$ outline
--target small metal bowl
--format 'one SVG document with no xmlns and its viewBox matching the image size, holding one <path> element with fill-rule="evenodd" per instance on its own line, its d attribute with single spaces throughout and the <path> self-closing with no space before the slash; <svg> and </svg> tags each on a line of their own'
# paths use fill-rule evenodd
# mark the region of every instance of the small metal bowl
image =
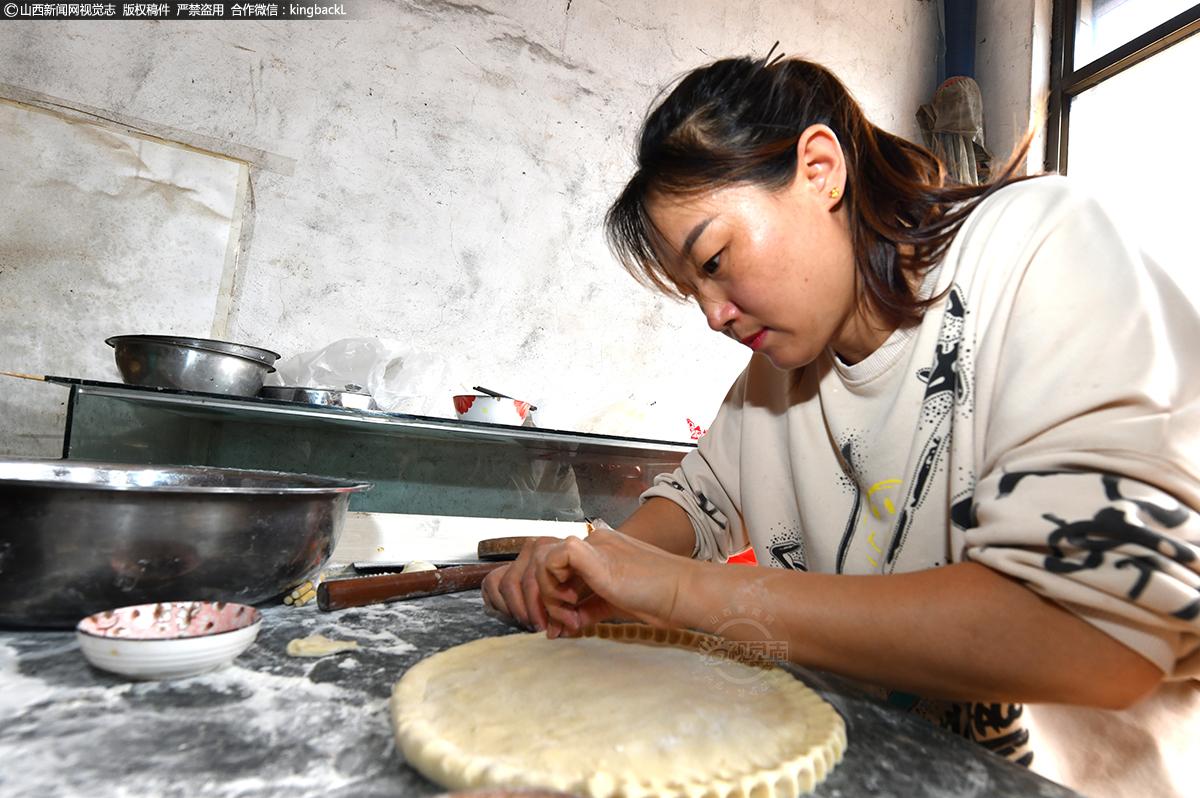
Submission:
<svg viewBox="0 0 1200 798">
<path fill-rule="evenodd" d="M 239 396 L 255 396 L 262 387 L 267 374 L 274 371 L 273 363 L 281 356 L 273 351 L 247 345 L 215 340 L 151 335 L 128 335 L 110 337 L 105 342 L 113 347 L 117 366 L 126 384 Z"/>
<path fill-rule="evenodd" d="M 262 616 L 256 609 L 242 604 L 193 601 L 179 601 L 129 606 L 92 615 L 79 622 L 76 627 L 77 641 L 87 660 L 97 668 L 131 678 L 145 680 L 164 680 L 185 678 L 224 668 L 252 645 L 261 626 Z"/>
<path fill-rule="evenodd" d="M 365 392 L 355 385 L 347 385 L 344 390 L 339 390 L 309 387 L 277 386 L 264 386 L 257 395 L 261 398 L 305 404 L 356 410 L 364 410 L 377 411 L 378 407 L 370 393 Z"/>
<path fill-rule="evenodd" d="M 294 474 L 199 467 L 119 464 L 68 460 L 0 460 L 0 626 L 72 628 L 82 617 L 116 607 L 163 601 L 198 600 L 254 604 L 271 599 L 316 576 L 329 558 L 341 535 L 351 494 L 369 489 L 371 484 Z"/>
</svg>

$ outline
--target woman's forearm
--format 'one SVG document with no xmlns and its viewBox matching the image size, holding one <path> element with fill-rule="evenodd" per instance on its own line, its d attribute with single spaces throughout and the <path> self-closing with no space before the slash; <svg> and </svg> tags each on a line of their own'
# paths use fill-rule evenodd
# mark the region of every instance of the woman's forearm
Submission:
<svg viewBox="0 0 1200 798">
<path fill-rule="evenodd" d="M 1117 708 L 1130 706 L 1160 683 L 1163 673 L 1148 660 L 1076 616 L 1011 579 L 977 563 L 960 563 L 913 573 L 872 576 L 825 575 L 749 566 L 713 567 L 703 563 L 690 563 L 683 572 L 671 624 L 720 632 L 727 637 L 770 645 L 778 653 L 782 642 L 791 661 L 893 689 L 936 698 L 957 700 L 1072 703 Z"/>
<path fill-rule="evenodd" d="M 613 617 L 635 618 L 657 625 L 698 629 L 767 647 L 771 655 L 875 685 L 934 698 L 994 702 L 1046 702 L 1120 708 L 1134 704 L 1161 683 L 1163 673 L 1148 660 L 1060 606 L 983 564 L 963 562 L 911 573 L 882 575 L 831 575 L 749 565 L 716 565 L 666 553 L 658 543 L 598 529 L 586 540 L 566 540 L 548 551 L 538 578 L 548 613 L 554 620 L 551 636 L 574 633 L 587 624 Z M 677 534 L 665 536 L 680 550 L 679 519 L 687 516 L 667 499 L 641 514 L 636 522 Z"/>
</svg>

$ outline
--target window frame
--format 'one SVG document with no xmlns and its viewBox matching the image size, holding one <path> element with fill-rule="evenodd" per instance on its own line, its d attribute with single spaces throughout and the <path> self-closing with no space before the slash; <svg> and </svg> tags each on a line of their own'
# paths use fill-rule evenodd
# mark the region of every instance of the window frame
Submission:
<svg viewBox="0 0 1200 798">
<path fill-rule="evenodd" d="M 1075 52 L 1075 31 L 1079 0 L 1053 0 L 1050 52 L 1050 88 L 1047 111 L 1045 171 L 1066 174 L 1068 169 L 1070 102 L 1077 96 L 1187 38 L 1200 32 L 1200 3 L 1078 69 L 1074 69 Z"/>
</svg>

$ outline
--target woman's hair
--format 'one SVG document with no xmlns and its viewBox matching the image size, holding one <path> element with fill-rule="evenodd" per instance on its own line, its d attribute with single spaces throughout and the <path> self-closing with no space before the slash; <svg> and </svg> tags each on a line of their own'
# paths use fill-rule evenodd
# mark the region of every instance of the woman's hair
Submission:
<svg viewBox="0 0 1200 798">
<path fill-rule="evenodd" d="M 823 123 L 834 131 L 845 155 L 848 175 L 841 202 L 846 203 L 862 298 L 883 318 L 898 325 L 916 322 L 932 300 L 918 297 L 907 275 L 920 275 L 937 263 L 975 203 L 1016 178 L 1016 171 L 1028 147 L 1028 140 L 998 176 L 983 185 L 950 184 L 939 161 L 929 151 L 872 125 L 843 84 L 828 70 L 807 60 L 760 58 L 723 59 L 685 75 L 648 116 L 640 132 L 636 172 L 606 215 L 606 233 L 613 252 L 631 274 L 654 289 L 685 298 L 695 293 L 694 281 L 668 266 L 678 256 L 651 219 L 646 204 L 655 197 L 684 197 L 733 185 L 755 185 L 772 192 L 789 186 L 797 170 L 799 136 L 810 126 Z"/>
</svg>

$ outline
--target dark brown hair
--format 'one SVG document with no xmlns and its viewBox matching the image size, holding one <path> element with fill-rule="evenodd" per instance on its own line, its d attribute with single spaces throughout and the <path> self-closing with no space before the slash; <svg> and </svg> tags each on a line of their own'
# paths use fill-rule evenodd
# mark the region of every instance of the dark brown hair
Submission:
<svg viewBox="0 0 1200 798">
<path fill-rule="evenodd" d="M 721 60 L 686 74 L 652 111 L 642 126 L 637 153 L 637 171 L 606 215 L 606 232 L 611 249 L 628 271 L 645 284 L 664 293 L 685 298 L 695 293 L 694 283 L 667 266 L 677 256 L 648 215 L 647 202 L 653 196 L 686 196 L 736 184 L 755 184 L 770 192 L 789 186 L 797 170 L 797 144 L 802 133 L 815 123 L 829 126 L 837 136 L 846 158 L 848 175 L 842 201 L 846 203 L 861 294 L 882 318 L 898 325 L 916 322 L 931 301 L 918 298 L 907 275 L 920 275 L 937 263 L 975 203 L 1015 179 L 1029 139 L 997 177 L 982 185 L 950 184 L 941 163 L 928 151 L 870 123 L 845 86 L 825 67 L 796 58 L 762 59 L 741 58 Z"/>
</svg>

